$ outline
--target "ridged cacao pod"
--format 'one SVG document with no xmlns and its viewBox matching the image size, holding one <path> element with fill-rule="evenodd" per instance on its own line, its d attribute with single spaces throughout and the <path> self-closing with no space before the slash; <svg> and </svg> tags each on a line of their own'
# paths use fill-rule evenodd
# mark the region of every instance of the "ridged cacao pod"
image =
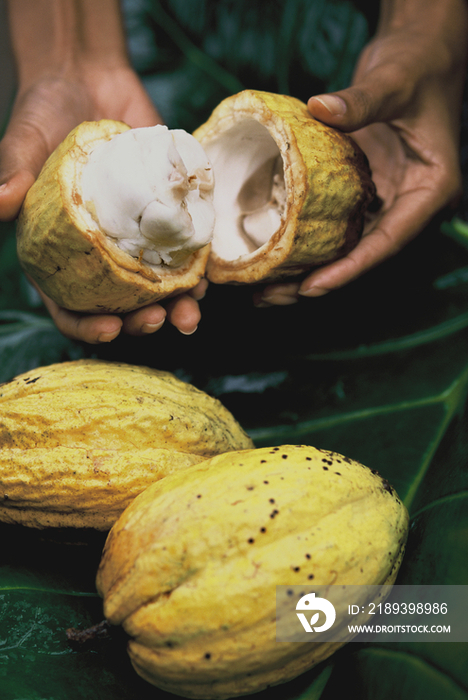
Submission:
<svg viewBox="0 0 468 700">
<path fill-rule="evenodd" d="M 126 364 L 92 360 L 79 360 L 41 367 L 21 375 L 0 386 L 0 521 L 35 527 L 84 527 L 108 530 L 132 499 L 150 484 L 173 472 L 184 469 L 217 454 L 254 445 L 232 415 L 219 401 L 167 372 Z"/>
<path fill-rule="evenodd" d="M 276 641 L 275 617 L 276 585 L 286 585 L 392 585 L 399 569 L 407 537 L 408 513 L 391 486 L 377 473 L 341 455 L 307 446 L 286 446 L 237 451 L 212 458 L 150 486 L 123 513 L 108 535 L 97 577 L 97 588 L 104 600 L 104 612 L 110 623 L 121 624 L 130 636 L 129 655 L 138 674 L 160 688 L 189 698 L 227 698 L 251 693 L 290 680 L 331 655 L 342 643 L 293 643 Z"/>
</svg>

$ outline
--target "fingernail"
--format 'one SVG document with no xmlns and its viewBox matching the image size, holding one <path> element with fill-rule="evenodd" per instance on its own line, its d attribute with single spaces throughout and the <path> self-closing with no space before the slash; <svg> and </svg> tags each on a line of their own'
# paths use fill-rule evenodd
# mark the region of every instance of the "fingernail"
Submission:
<svg viewBox="0 0 468 700">
<path fill-rule="evenodd" d="M 318 101 L 329 111 L 331 115 L 336 116 L 343 116 L 346 112 L 347 106 L 343 99 L 335 95 L 324 95 L 319 97 L 315 96 L 313 97 Z"/>
<path fill-rule="evenodd" d="M 180 333 L 187 336 L 194 334 L 198 327 L 197 325 L 192 331 L 186 332 L 179 329 Z"/>
<path fill-rule="evenodd" d="M 112 332 L 102 333 L 98 336 L 97 341 L 99 343 L 104 343 L 109 342 L 116 338 L 120 331 L 120 328 L 116 331 Z"/>
<path fill-rule="evenodd" d="M 299 295 L 307 297 L 317 297 L 325 295 L 330 291 L 328 289 L 320 288 L 316 286 L 312 286 L 312 287 L 303 290 L 299 289 L 298 292 Z"/>
<path fill-rule="evenodd" d="M 164 323 L 165 319 L 162 320 L 162 321 L 156 324 L 145 323 L 141 328 L 141 332 L 145 334 L 150 334 L 160 329 Z"/>
<path fill-rule="evenodd" d="M 298 301 L 297 297 L 279 294 L 273 294 L 266 296 L 261 300 L 265 303 L 272 305 L 291 305 L 297 303 Z"/>
</svg>

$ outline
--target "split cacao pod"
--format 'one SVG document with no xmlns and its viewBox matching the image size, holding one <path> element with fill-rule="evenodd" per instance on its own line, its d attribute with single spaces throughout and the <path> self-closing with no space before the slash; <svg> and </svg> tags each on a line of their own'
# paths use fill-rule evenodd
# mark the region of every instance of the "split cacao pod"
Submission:
<svg viewBox="0 0 468 700">
<path fill-rule="evenodd" d="M 103 232 L 84 201 L 82 182 L 84 169 L 94 150 L 129 129 L 127 125 L 114 121 L 85 122 L 74 129 L 50 157 L 26 197 L 18 220 L 17 233 L 18 257 L 24 269 L 45 293 L 64 308 L 87 313 L 123 313 L 193 288 L 204 275 L 215 284 L 247 284 L 279 281 L 297 275 L 346 255 L 358 242 L 363 230 L 366 211 L 375 196 L 375 188 L 366 156 L 351 137 L 312 118 L 305 104 L 294 97 L 253 90 L 246 90 L 222 100 L 209 119 L 192 134 L 202 146 L 212 165 L 214 176 L 213 200 L 215 221 L 212 241 L 187 257 L 179 266 L 153 265 L 119 247 L 118 240 Z M 126 173 L 126 164 L 122 161 L 122 172 Z"/>
</svg>

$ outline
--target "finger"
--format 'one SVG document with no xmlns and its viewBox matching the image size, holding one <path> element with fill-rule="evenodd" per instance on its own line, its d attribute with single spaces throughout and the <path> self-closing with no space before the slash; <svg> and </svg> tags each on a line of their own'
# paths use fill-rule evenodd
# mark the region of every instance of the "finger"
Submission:
<svg viewBox="0 0 468 700">
<path fill-rule="evenodd" d="M 120 332 L 122 325 L 122 321 L 118 316 L 108 315 L 86 315 L 64 309 L 44 293 L 32 279 L 27 275 L 30 282 L 37 290 L 43 302 L 58 330 L 66 337 L 72 340 L 94 344 L 109 342 L 116 338 Z"/>
<path fill-rule="evenodd" d="M 127 106 L 118 117 L 133 128 L 148 127 L 164 123 L 161 116 L 138 77 L 132 69 L 128 73 L 129 84 L 127 88 L 127 93 L 129 97 Z M 109 85 L 110 94 L 109 96 L 111 100 L 115 89 L 115 83 Z M 105 106 L 110 102 L 104 101 Z"/>
<path fill-rule="evenodd" d="M 0 221 L 10 221 L 16 218 L 20 209 L 27 192 L 34 182 L 35 178 L 34 174 L 27 170 L 21 170 L 13 175 L 9 180 L 0 185 Z"/>
<path fill-rule="evenodd" d="M 39 97 L 27 94 L 18 99 L 5 135 L 0 144 L 0 185 L 4 185 L 0 191 L 0 220 L 11 220 L 17 215 L 27 192 L 39 174 L 44 163 L 54 148 L 75 124 L 64 110 L 59 117 L 45 100 L 45 96 L 38 89 Z M 53 95 L 49 101 L 53 104 Z"/>
<path fill-rule="evenodd" d="M 121 330 L 122 322 L 120 318 L 116 316 L 106 315 L 92 315 L 88 316 L 69 311 L 60 308 L 53 319 L 59 331 L 65 336 L 73 340 L 84 342 L 90 344 L 97 344 L 110 342 L 118 336 Z"/>
<path fill-rule="evenodd" d="M 253 300 L 255 305 L 260 308 L 265 306 L 278 305 L 284 306 L 294 304 L 298 302 L 298 291 L 300 286 L 299 283 L 285 283 L 281 284 L 274 284 L 268 285 L 262 290 L 254 294 Z"/>
<path fill-rule="evenodd" d="M 349 88 L 335 93 L 313 96 L 308 100 L 308 108 L 312 116 L 325 123 L 347 132 L 355 131 L 374 122 L 383 122 L 395 119 L 399 116 L 403 107 L 411 98 L 408 88 L 408 80 L 406 74 L 401 74 L 397 66 L 380 66 L 366 75 L 360 82 Z"/>
<path fill-rule="evenodd" d="M 166 316 L 166 310 L 158 304 L 152 304 L 129 313 L 124 316 L 122 328 L 123 332 L 129 335 L 138 336 L 144 336 L 155 332 L 163 326 Z"/>
<path fill-rule="evenodd" d="M 171 323 L 177 327 L 185 334 L 190 334 L 195 331 L 200 319 L 200 314 L 197 301 L 204 297 L 208 284 L 208 280 L 202 280 L 185 295 L 179 296 L 167 304 L 167 310 L 157 304 L 144 307 L 126 315 L 123 322 L 123 332 L 130 335 L 139 336 L 147 335 L 157 331 L 163 326 L 167 315 Z"/>
<path fill-rule="evenodd" d="M 50 154 L 50 150 L 39 130 L 32 124 L 23 123 L 21 110 L 18 110 L 13 116 L 6 133 L 0 144 L 0 180 L 2 184 L 8 183 L 18 188 L 19 183 L 13 183 L 24 172 L 23 178 L 36 179 L 45 161 Z"/>
<path fill-rule="evenodd" d="M 423 229 L 432 217 L 438 206 L 432 191 L 424 190 L 420 192 L 409 192 L 399 197 L 394 204 L 381 218 L 377 220 L 373 229 L 363 237 L 355 249 L 345 257 L 331 264 L 316 270 L 303 281 L 298 293 L 304 296 L 313 297 L 320 296 L 351 282 L 398 252 Z"/>
<path fill-rule="evenodd" d="M 55 302 L 38 290 L 49 313 L 57 328 L 64 336 L 72 340 L 95 344 L 109 342 L 116 338 L 119 334 L 122 326 L 122 321 L 118 316 L 108 315 L 85 315 L 70 311 L 58 306 Z"/>
<path fill-rule="evenodd" d="M 201 300 L 205 297 L 206 293 L 209 283 L 207 279 L 202 279 L 197 285 L 187 292 L 191 297 L 197 301 Z"/>
<path fill-rule="evenodd" d="M 190 335 L 196 331 L 201 318 L 199 306 L 196 300 L 188 294 L 183 294 L 167 304 L 167 317 L 170 323 L 176 327 L 179 331 L 185 335 Z"/>
</svg>

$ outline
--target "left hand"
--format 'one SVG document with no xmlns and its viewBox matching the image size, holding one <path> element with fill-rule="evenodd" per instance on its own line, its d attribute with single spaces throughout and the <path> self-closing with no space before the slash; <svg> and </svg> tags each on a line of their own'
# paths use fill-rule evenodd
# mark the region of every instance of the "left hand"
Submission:
<svg viewBox="0 0 468 700">
<path fill-rule="evenodd" d="M 113 341 L 121 332 L 134 336 L 143 336 L 151 334 L 157 331 L 162 327 L 166 320 L 177 328 L 183 335 L 190 335 L 196 331 L 201 315 L 198 303 L 204 296 L 208 285 L 207 281 L 203 279 L 193 288 L 186 293 L 166 299 L 162 302 L 151 304 L 120 316 L 113 314 L 84 314 L 64 309 L 42 292 L 34 282 L 30 280 L 37 290 L 44 304 L 56 326 L 64 336 L 73 340 L 85 342 L 91 344 L 98 344 Z"/>
<path fill-rule="evenodd" d="M 135 129 L 163 122 L 128 58 L 119 0 L 62 0 L 58 3 L 40 2 L 36 0 L 8 0 L 10 32 L 18 77 L 18 88 L 9 123 L 0 144 L 0 222 L 16 218 L 28 190 L 34 182 L 47 158 L 72 129 L 83 121 L 107 118 L 124 121 Z M 93 344 L 110 341 L 121 332 L 136 336 L 155 332 L 164 324 L 165 318 L 184 334 L 195 332 L 200 318 L 199 300 L 203 297 L 208 283 L 203 280 L 188 293 L 147 306 L 122 316 L 107 314 L 80 314 L 65 310 L 40 292 L 41 297 L 59 331 L 69 338 Z"/>
<path fill-rule="evenodd" d="M 23 93 L 19 92 L 8 128 L 0 146 L 0 188 L 0 221 L 12 219 L 17 216 L 25 195 L 37 176 L 45 160 L 70 130 L 82 121 L 106 117 L 122 120 L 134 127 L 154 125 L 162 120 L 133 71 L 126 68 L 100 71 L 94 66 L 87 82 L 83 71 L 79 78 L 39 80 Z M 55 324 L 62 334 L 71 339 L 92 344 L 109 342 L 122 332 L 134 336 L 143 336 L 159 330 L 166 320 L 185 334 L 194 333 L 200 320 L 199 301 L 204 295 L 208 283 L 203 280 L 188 293 L 160 303 L 152 304 L 122 316 L 107 314 L 80 314 L 63 309 L 38 289 L 40 295 Z"/>
<path fill-rule="evenodd" d="M 312 117 L 351 134 L 368 157 L 378 194 L 384 205 L 366 226 L 361 241 L 346 257 L 315 270 L 302 281 L 269 285 L 253 299 L 258 306 L 275 304 L 284 305 L 295 303 L 302 296 L 310 297 L 321 296 L 350 282 L 398 252 L 423 229 L 437 212 L 457 199 L 461 191 L 461 176 L 459 164 L 459 137 L 462 93 L 465 76 L 468 28 L 468 7 L 464 0 L 441 0 L 426 3 L 413 22 L 410 16 L 400 22 L 387 13 L 374 40 L 364 49 L 357 66 L 352 86 L 335 94 L 310 97 L 308 107 Z M 405 9 L 411 16 L 410 6 L 419 5 L 418 0 L 410 0 Z"/>
</svg>

